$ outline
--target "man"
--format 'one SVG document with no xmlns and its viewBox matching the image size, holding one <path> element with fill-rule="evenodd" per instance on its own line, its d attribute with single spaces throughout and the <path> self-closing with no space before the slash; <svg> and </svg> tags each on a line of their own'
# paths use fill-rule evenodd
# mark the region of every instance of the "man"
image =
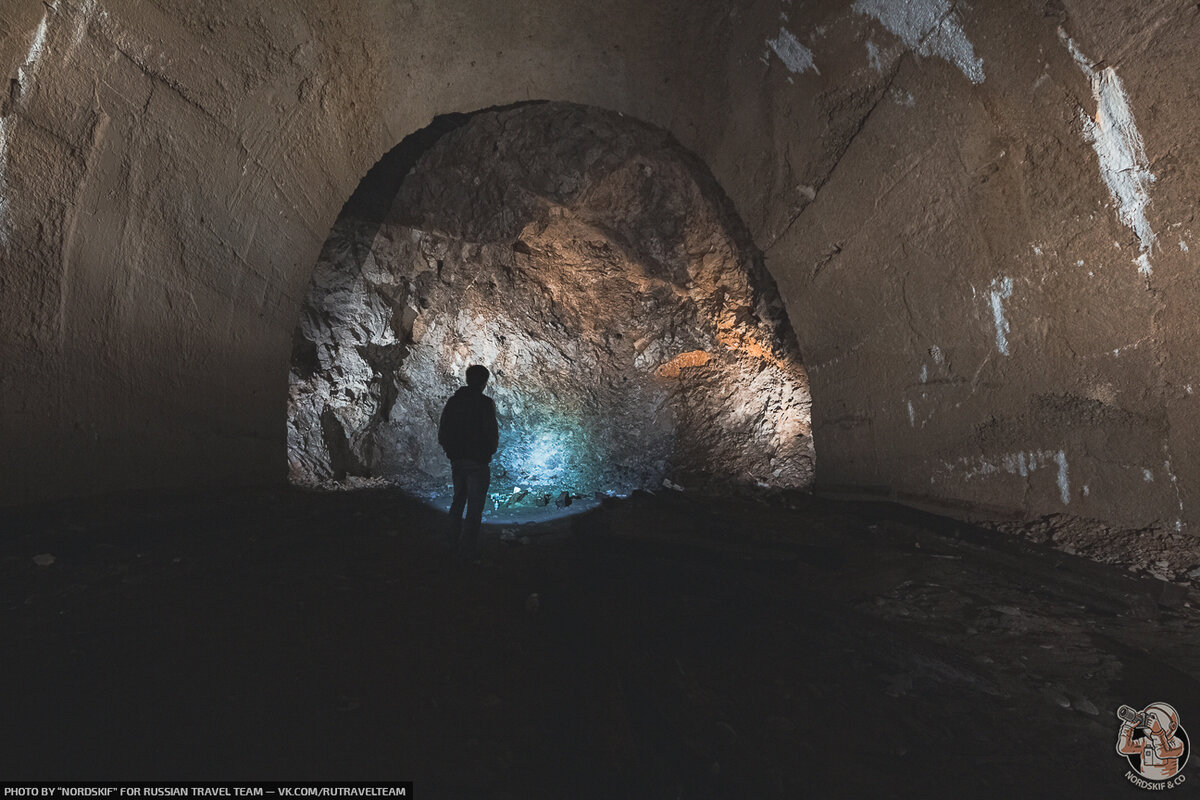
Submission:
<svg viewBox="0 0 1200 800">
<path fill-rule="evenodd" d="M 447 402 L 441 416 L 438 435 L 439 443 L 451 462 L 454 488 L 453 500 L 450 508 L 451 522 L 451 545 L 463 558 L 472 559 L 476 554 L 483 507 L 490 481 L 490 461 L 498 446 L 498 429 L 494 401 L 482 393 L 491 374 L 483 365 L 472 365 L 466 371 L 466 386 L 459 389 Z M 466 524 L 462 521 L 465 506 Z"/>
</svg>

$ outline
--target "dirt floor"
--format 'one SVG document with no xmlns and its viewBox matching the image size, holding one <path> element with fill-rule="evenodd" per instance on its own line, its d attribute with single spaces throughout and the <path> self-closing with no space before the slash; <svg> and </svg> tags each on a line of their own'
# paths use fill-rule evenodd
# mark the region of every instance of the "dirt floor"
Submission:
<svg viewBox="0 0 1200 800">
<path fill-rule="evenodd" d="M 418 798 L 708 798 L 1011 796 L 1117 797 L 1141 793 L 1124 779 L 1129 766 L 1115 753 L 1117 705 L 1167 701 L 1180 710 L 1184 727 L 1200 728 L 1200 618 L 1189 591 L 1024 540 L 888 505 L 837 503 L 796 494 L 756 500 L 639 494 L 566 520 L 527 526 L 509 543 L 490 527 L 480 563 L 457 563 L 441 548 L 439 514 L 392 491 L 321 494 L 282 491 L 199 497 L 147 498 L 8 511 L 0 540 L 0 666 L 9 690 L 0 702 L 0 778 L 25 779 L 377 778 L 413 780 Z"/>
</svg>

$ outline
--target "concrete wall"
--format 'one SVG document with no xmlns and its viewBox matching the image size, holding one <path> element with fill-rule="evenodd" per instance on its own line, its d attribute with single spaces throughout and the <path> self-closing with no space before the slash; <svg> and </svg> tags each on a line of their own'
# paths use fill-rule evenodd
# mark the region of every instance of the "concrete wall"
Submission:
<svg viewBox="0 0 1200 800">
<path fill-rule="evenodd" d="M 709 164 L 750 227 L 787 302 L 813 384 L 818 483 L 1022 515 L 1066 511 L 1125 524 L 1200 522 L 1200 462 L 1190 449 L 1200 421 L 1191 385 L 1199 340 L 1191 199 L 1197 187 L 1197 6 L 1180 2 L 1000 2 L 951 7 L 948 0 L 729 3 L 622 0 L 498 3 L 478 0 L 261 3 L 110 0 L 9 1 L 0 19 L 0 68 L 15 81 L 0 118 L 0 466 L 3 504 L 134 488 L 280 482 L 285 478 L 284 423 L 290 338 L 318 250 L 343 202 L 376 159 L 435 115 L 533 99 L 567 100 L 613 109 L 666 128 Z"/>
</svg>

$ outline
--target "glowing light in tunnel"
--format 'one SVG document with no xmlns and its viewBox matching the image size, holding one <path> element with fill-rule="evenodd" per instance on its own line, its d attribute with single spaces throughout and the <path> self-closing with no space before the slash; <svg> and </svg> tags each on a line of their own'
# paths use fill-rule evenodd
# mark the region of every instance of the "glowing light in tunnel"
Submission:
<svg viewBox="0 0 1200 800">
<path fill-rule="evenodd" d="M 529 452 L 527 465 L 530 470 L 547 476 L 562 471 L 559 462 L 560 451 L 553 438 L 547 434 L 541 434 L 536 439 Z"/>
<path fill-rule="evenodd" d="M 564 423 L 548 427 L 537 426 L 532 430 L 516 428 L 502 432 L 501 464 L 509 476 L 516 479 L 518 484 L 532 492 L 544 491 L 552 487 L 556 492 L 564 490 L 578 494 L 588 494 L 602 489 L 590 468 L 602 458 L 596 451 L 597 444 L 590 441 L 577 427 L 573 429 Z"/>
</svg>

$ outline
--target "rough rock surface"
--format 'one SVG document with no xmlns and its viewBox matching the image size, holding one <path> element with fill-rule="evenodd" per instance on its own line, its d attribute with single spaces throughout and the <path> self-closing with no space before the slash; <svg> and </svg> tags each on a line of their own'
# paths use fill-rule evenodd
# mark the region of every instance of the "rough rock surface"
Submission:
<svg viewBox="0 0 1200 800">
<path fill-rule="evenodd" d="M 1081 555 L 1103 563 L 1119 565 L 1133 573 L 1155 578 L 1162 582 L 1200 582 L 1200 544 L 1195 537 L 1159 527 L 1149 527 L 1142 529 L 1123 529 L 1071 515 L 1047 515 L 1031 522 L 992 522 L 988 527 L 1058 549 L 1071 555 Z"/>
<path fill-rule="evenodd" d="M 493 489 L 533 503 L 559 493 L 584 494 L 675 484 L 742 483 L 793 488 L 809 486 L 814 470 L 807 381 L 778 292 L 712 176 L 665 133 L 612 113 L 565 104 L 536 104 L 480 114 L 439 140 L 404 180 L 382 226 L 344 215 L 335 226 L 319 260 L 297 332 L 289 406 L 289 459 L 293 481 L 311 483 L 360 476 L 383 477 L 418 492 L 443 489 L 449 470 L 435 439 L 440 409 L 472 362 L 489 366 L 501 424 L 501 449 L 495 463 Z"/>
</svg>

